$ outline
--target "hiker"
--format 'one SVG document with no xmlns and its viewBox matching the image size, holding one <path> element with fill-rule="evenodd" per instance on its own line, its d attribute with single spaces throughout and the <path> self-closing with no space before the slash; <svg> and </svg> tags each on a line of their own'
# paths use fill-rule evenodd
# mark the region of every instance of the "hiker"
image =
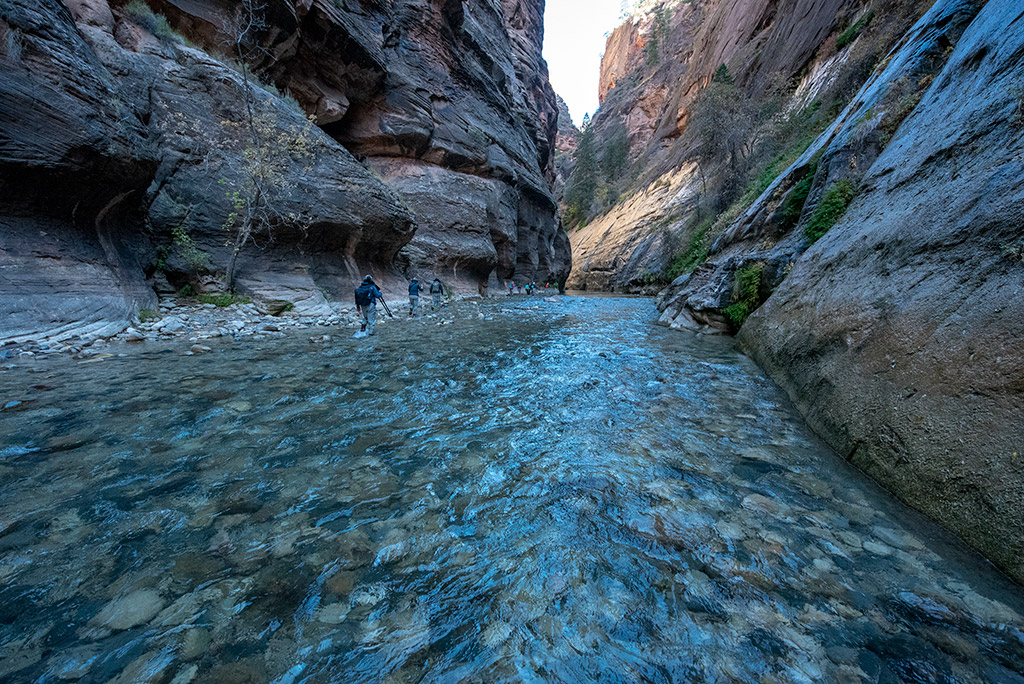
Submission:
<svg viewBox="0 0 1024 684">
<path fill-rule="evenodd" d="M 515 283 L 514 281 L 510 281 L 509 286 L 509 296 L 512 296 L 514 293 Z"/>
<path fill-rule="evenodd" d="M 439 279 L 435 278 L 430 286 L 430 292 L 432 296 L 432 310 L 437 310 L 441 305 L 442 297 L 444 288 Z"/>
<path fill-rule="evenodd" d="M 409 289 L 410 317 L 414 317 L 417 313 L 419 298 L 420 285 L 417 278 L 413 277 L 409 285 Z"/>
<path fill-rule="evenodd" d="M 358 310 L 362 317 L 361 332 L 366 332 L 370 335 L 375 335 L 376 309 L 376 299 L 384 300 L 381 292 L 375 284 L 371 275 L 366 275 L 363 280 L 361 285 L 355 289 L 355 302 Z"/>
</svg>

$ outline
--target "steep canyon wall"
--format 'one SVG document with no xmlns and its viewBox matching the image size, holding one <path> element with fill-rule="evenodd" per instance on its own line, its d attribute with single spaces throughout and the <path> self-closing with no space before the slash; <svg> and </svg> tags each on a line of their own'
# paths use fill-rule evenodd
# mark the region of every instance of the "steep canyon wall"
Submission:
<svg viewBox="0 0 1024 684">
<path fill-rule="evenodd" d="M 154 306 L 155 292 L 183 286 L 221 289 L 231 253 L 231 221 L 252 180 L 253 156 L 261 156 L 274 209 L 269 230 L 257 232 L 237 257 L 237 287 L 258 300 L 285 299 L 305 313 L 325 312 L 336 299 L 349 300 L 352 286 L 365 270 L 400 292 L 406 276 L 439 277 L 455 289 L 486 292 L 488 284 L 509 278 L 565 281 L 571 256 L 552 192 L 557 107 L 541 54 L 543 3 L 535 0 L 421 2 L 285 1 L 266 2 L 257 30 L 246 36 L 241 65 L 228 37 L 239 3 L 210 0 L 154 0 L 148 3 L 98 0 L 7 0 L 0 8 L 0 296 L 8 315 L 0 326 L 0 341 L 116 333 L 142 308 Z"/>
<path fill-rule="evenodd" d="M 600 73 L 601 106 L 592 122 L 599 145 L 617 136 L 615 130 L 624 130 L 628 143 L 630 168 L 620 179 L 609 179 L 586 225 L 569 232 L 575 260 L 568 284 L 570 288 L 654 293 L 667 282 L 664 277 L 674 256 L 687 250 L 699 215 L 722 211 L 708 198 L 733 170 L 720 155 L 702 154 L 702 141 L 691 125 L 696 105 L 723 64 L 728 70 L 741 98 L 766 111 L 743 111 L 743 117 L 769 117 L 768 108 L 781 106 L 790 114 L 826 103 L 817 118 L 824 119 L 833 103 L 850 98 L 886 53 L 931 3 L 920 0 L 901 0 L 876 8 L 860 0 L 667 0 L 630 19 L 609 35 Z M 840 41 L 844 33 L 870 15 L 870 20 L 855 41 Z M 717 128 L 735 128 L 738 123 L 722 114 Z M 768 146 L 753 138 L 740 145 Z M 785 148 L 773 151 L 770 156 L 785 154 Z"/>
</svg>

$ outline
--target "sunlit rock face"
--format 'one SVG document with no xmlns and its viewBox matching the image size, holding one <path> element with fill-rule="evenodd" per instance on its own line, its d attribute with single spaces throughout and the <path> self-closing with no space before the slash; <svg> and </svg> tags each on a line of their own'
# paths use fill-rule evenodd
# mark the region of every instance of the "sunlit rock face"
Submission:
<svg viewBox="0 0 1024 684">
<path fill-rule="evenodd" d="M 628 141 L 632 180 L 618 201 L 602 206 L 593 220 L 570 234 L 573 244 L 573 265 L 568 286 L 579 289 L 656 293 L 667 282 L 661 279 L 675 254 L 684 252 L 693 234 L 693 216 L 708 209 L 699 202 L 728 172 L 725 158 L 706 159 L 696 173 L 679 173 L 697 160 L 700 144 L 690 126 L 696 102 L 724 63 L 744 97 L 756 100 L 783 85 L 790 96 L 785 108 L 796 112 L 812 103 L 823 91 L 849 80 L 851 94 L 871 75 L 871 67 L 861 70 L 850 61 L 851 50 L 836 50 L 837 37 L 868 10 L 856 0 L 828 0 L 814 3 L 797 0 L 666 0 L 662 3 L 645 3 L 647 8 L 610 33 L 602 61 L 599 85 L 601 105 L 592 123 L 597 141 L 610 139 L 616 129 L 622 128 Z M 871 40 L 877 42 L 878 62 L 932 3 L 921 0 L 898 0 L 876 9 Z M 648 200 L 642 213 L 636 210 L 634 199 L 644 194 Z M 653 8 L 664 8 L 666 18 L 661 25 Z"/>
<path fill-rule="evenodd" d="M 399 290 L 411 267 L 422 277 L 438 275 L 460 290 L 486 291 L 487 282 L 510 278 L 565 281 L 571 259 L 551 190 L 557 109 L 540 53 L 542 2 L 446 3 L 270 2 L 250 50 L 248 87 L 237 63 L 229 64 L 225 31 L 234 5 L 219 2 L 151 1 L 156 16 L 107 0 L 10 0 L 0 10 L 0 171 L 2 298 L 10 314 L 0 325 L 0 339 L 35 339 L 116 333 L 141 309 L 155 306 L 151 276 L 161 273 L 176 287 L 221 288 L 232 250 L 230 224 L 237 190 L 246 180 L 246 103 L 254 104 L 265 137 L 282 146 L 272 183 L 275 209 L 272 234 L 261 233 L 238 254 L 237 287 L 257 299 L 292 301 L 300 312 L 327 313 L 365 271 L 376 272 L 384 285 Z M 400 158 L 423 178 L 444 179 L 420 207 L 411 206 L 405 182 L 391 188 L 373 170 Z M 486 232 L 495 237 L 482 258 L 475 232 L 488 218 L 466 223 L 451 218 L 476 210 L 482 190 L 487 206 L 500 207 Z M 182 246 L 181 232 L 202 257 L 199 265 Z"/>
</svg>

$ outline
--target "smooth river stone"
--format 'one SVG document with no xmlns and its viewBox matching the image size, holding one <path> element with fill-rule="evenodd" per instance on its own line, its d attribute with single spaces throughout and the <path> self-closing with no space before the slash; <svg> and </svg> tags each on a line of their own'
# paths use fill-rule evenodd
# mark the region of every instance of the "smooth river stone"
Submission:
<svg viewBox="0 0 1024 684">
<path fill-rule="evenodd" d="M 96 626 L 118 631 L 128 629 L 148 622 L 162 610 L 165 604 L 158 592 L 152 589 L 142 589 L 123 597 L 117 598 L 110 602 L 90 621 Z"/>
<path fill-rule="evenodd" d="M 350 611 L 350 607 L 346 604 L 342 603 L 331 603 L 320 608 L 316 615 L 316 619 L 320 622 L 331 624 L 338 624 L 344 621 Z"/>
</svg>

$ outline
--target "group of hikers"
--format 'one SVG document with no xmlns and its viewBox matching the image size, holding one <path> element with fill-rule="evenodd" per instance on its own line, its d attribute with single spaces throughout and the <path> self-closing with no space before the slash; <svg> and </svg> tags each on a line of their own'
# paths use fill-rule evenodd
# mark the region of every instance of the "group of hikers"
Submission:
<svg viewBox="0 0 1024 684">
<path fill-rule="evenodd" d="M 360 332 L 371 335 L 375 334 L 376 310 L 376 302 L 379 300 L 387 313 L 392 316 L 380 290 L 376 285 L 371 275 L 366 275 L 359 286 L 355 290 L 355 303 L 362 320 Z M 418 314 L 420 293 L 422 288 L 417 278 L 413 276 L 409 285 L 409 316 L 414 317 Z M 435 278 L 428 288 L 431 296 L 431 310 L 438 310 L 442 305 L 442 297 L 444 293 L 444 287 L 440 280 Z M 509 287 L 509 295 L 514 294 L 515 288 L 519 287 L 519 293 L 523 293 L 524 285 L 510 280 Z M 535 282 L 525 283 L 526 295 L 534 295 L 537 286 Z M 550 291 L 550 283 L 545 282 L 545 291 Z"/>
<path fill-rule="evenodd" d="M 536 282 L 532 281 L 526 284 L 518 283 L 514 281 L 510 281 L 508 287 L 510 296 L 514 294 L 517 287 L 520 294 L 522 294 L 525 288 L 526 295 L 531 295 L 535 294 L 537 286 Z M 544 286 L 545 292 L 550 291 L 550 283 L 546 282 Z"/>
<path fill-rule="evenodd" d="M 376 285 L 371 275 L 366 275 L 359 287 L 355 288 L 355 303 L 362 318 L 360 333 L 375 334 L 376 310 L 376 303 L 379 299 L 389 316 L 391 314 L 380 290 Z M 409 295 L 410 317 L 417 316 L 421 286 L 417 278 L 413 277 L 409 285 Z M 431 305 L 433 311 L 441 307 L 444 286 L 436 277 L 428 288 L 432 298 Z"/>
</svg>

